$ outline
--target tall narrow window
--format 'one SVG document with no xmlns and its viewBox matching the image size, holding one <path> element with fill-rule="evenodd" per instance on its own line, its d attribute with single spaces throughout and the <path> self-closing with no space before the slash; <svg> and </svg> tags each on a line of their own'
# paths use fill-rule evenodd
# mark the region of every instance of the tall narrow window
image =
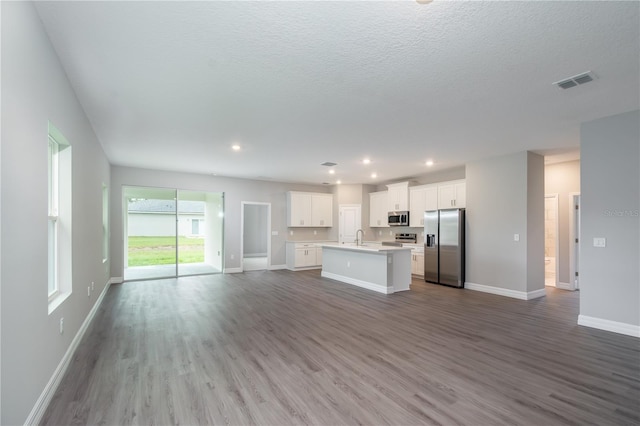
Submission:
<svg viewBox="0 0 640 426">
<path fill-rule="evenodd" d="M 58 258 L 58 246 L 59 182 L 59 144 L 49 134 L 48 149 L 48 295 L 50 300 L 57 296 L 59 289 Z"/>
<path fill-rule="evenodd" d="M 103 263 L 107 263 L 109 252 L 109 233 L 108 208 L 108 204 L 109 194 L 108 187 L 103 183 L 102 190 L 102 253 Z"/>
<path fill-rule="evenodd" d="M 59 131 L 49 122 L 48 141 L 48 281 L 47 292 L 49 301 L 48 310 L 50 314 L 65 301 L 72 291 L 72 146 Z"/>
</svg>

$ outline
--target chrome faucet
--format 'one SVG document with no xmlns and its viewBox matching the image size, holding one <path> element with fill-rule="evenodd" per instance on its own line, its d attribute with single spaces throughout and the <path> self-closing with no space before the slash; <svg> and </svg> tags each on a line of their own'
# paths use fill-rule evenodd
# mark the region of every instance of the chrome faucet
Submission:
<svg viewBox="0 0 640 426">
<path fill-rule="evenodd" d="M 358 233 L 362 233 L 362 239 L 364 235 L 364 231 L 362 229 L 358 229 L 356 232 L 356 241 L 355 239 L 356 246 L 359 246 L 362 242 L 362 240 L 359 240 L 358 237 Z"/>
</svg>

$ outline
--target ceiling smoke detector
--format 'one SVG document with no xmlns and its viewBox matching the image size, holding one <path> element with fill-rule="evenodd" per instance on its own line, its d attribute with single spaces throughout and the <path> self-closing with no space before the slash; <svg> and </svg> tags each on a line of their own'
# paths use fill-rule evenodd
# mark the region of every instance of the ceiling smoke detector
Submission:
<svg viewBox="0 0 640 426">
<path fill-rule="evenodd" d="M 588 71 L 559 81 L 552 83 L 560 88 L 566 89 L 570 88 L 593 81 L 595 79 L 595 75 L 590 71 Z"/>
</svg>

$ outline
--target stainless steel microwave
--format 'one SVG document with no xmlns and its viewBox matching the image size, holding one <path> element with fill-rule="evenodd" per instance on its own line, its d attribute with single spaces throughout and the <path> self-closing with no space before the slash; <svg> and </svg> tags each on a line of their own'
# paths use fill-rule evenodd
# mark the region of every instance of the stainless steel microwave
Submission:
<svg viewBox="0 0 640 426">
<path fill-rule="evenodd" d="M 388 213 L 388 226 L 409 226 L 409 211 L 395 211 Z"/>
</svg>

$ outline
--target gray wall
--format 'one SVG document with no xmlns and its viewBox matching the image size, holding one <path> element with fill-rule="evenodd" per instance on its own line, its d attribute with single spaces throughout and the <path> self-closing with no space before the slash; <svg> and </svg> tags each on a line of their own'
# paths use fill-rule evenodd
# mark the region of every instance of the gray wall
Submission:
<svg viewBox="0 0 640 426">
<path fill-rule="evenodd" d="M 580 193 L 580 161 L 576 160 L 562 163 L 553 164 L 545 166 L 545 194 L 558 194 L 558 254 L 559 280 L 561 283 L 571 283 L 570 272 L 570 218 L 573 213 L 572 205 L 569 193 Z"/>
<path fill-rule="evenodd" d="M 290 240 L 294 241 L 311 240 L 328 240 L 330 231 L 326 228 L 286 228 L 286 191 L 331 192 L 331 187 L 320 185 L 307 185 L 220 177 L 198 174 L 183 173 L 112 166 L 111 171 L 111 251 L 112 257 L 111 276 L 118 278 L 123 277 L 123 230 L 122 189 L 123 185 L 169 188 L 187 190 L 224 193 L 224 269 L 240 268 L 241 256 L 240 250 L 241 226 L 241 201 L 247 201 L 271 203 L 272 213 L 271 229 L 278 232 L 277 236 L 271 236 L 271 265 L 284 265 L 286 261 L 285 241 Z"/>
<path fill-rule="evenodd" d="M 25 2 L 1 2 L 2 60 L 1 102 L 2 110 L 1 207 L 2 284 L 1 307 L 1 424 L 23 424 L 54 372 L 108 280 L 108 266 L 102 264 L 102 183 L 110 184 L 109 165 L 98 141 L 69 83 L 32 4 Z M 60 130 L 72 145 L 72 193 L 73 237 L 72 294 L 52 314 L 48 315 L 47 280 L 47 131 L 48 119 Z M 65 330 L 63 335 L 58 332 L 60 317 L 64 317 Z M 87 298 L 87 287 L 95 281 L 95 292 Z"/>
<path fill-rule="evenodd" d="M 469 163 L 466 167 L 467 258 L 466 282 L 521 292 L 528 292 L 544 288 L 543 203 L 543 159 L 538 155 L 526 152 L 520 152 L 515 154 L 487 159 Z M 520 234 L 520 242 L 514 242 L 514 234 Z"/>
<path fill-rule="evenodd" d="M 640 219 L 638 215 L 640 207 L 640 111 L 634 111 L 585 123 L 581 127 L 581 212 L 580 315 L 637 326 L 640 326 L 640 275 L 639 271 L 640 247 Z M 606 237 L 606 248 L 593 248 L 593 237 Z"/>
</svg>

